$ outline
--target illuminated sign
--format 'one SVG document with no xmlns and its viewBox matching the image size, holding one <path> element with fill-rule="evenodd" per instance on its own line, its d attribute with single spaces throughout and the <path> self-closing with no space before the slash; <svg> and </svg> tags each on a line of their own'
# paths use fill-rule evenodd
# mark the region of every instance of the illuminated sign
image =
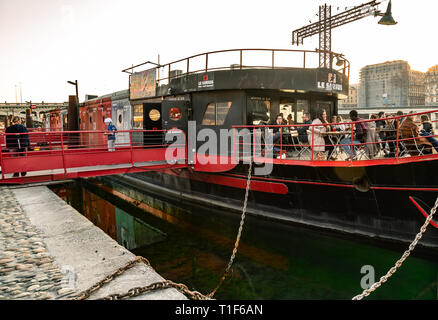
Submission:
<svg viewBox="0 0 438 320">
<path fill-rule="evenodd" d="M 334 73 L 329 73 L 327 74 L 326 75 L 326 81 L 317 81 L 317 87 L 318 89 L 322 89 L 330 91 L 342 91 L 343 87 L 342 83 L 338 83 L 338 81 L 342 81 L 343 80 Z M 324 76 L 321 77 L 324 78 Z"/>
<path fill-rule="evenodd" d="M 151 69 L 147 70 L 130 75 L 130 99 L 138 99 L 155 96 L 156 92 L 155 93 L 156 87 L 156 67 Z"/>
</svg>

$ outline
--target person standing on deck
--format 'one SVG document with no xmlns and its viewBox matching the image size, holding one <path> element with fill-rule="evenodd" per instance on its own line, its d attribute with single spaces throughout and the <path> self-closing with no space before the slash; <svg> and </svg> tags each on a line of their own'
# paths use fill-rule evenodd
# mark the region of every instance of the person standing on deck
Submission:
<svg viewBox="0 0 438 320">
<path fill-rule="evenodd" d="M 30 145 L 30 142 L 27 128 L 21 124 L 21 120 L 19 116 L 15 116 L 12 121 L 12 126 L 7 127 L 5 133 L 8 134 L 16 133 L 18 135 L 6 135 L 6 145 L 9 151 L 13 153 L 12 156 L 17 157 L 25 156 L 25 153 Z M 19 177 L 19 172 L 13 174 L 13 177 Z M 21 176 L 25 176 L 27 172 L 21 172 Z"/>
<path fill-rule="evenodd" d="M 319 161 L 322 160 L 326 160 L 325 151 L 326 151 L 325 140 L 323 134 L 330 131 L 330 126 L 322 124 L 328 124 L 326 111 L 323 109 L 319 109 L 317 112 L 316 117 L 312 123 L 314 125 L 322 125 L 318 126 L 309 127 L 308 134 L 308 140 L 312 147 L 314 154 L 314 159 Z"/>
<path fill-rule="evenodd" d="M 108 135 L 108 151 L 115 151 L 115 145 L 116 137 L 115 133 L 117 130 L 116 125 L 115 127 L 112 123 L 112 119 L 110 118 L 106 118 L 104 121 L 105 124 L 107 124 L 107 128 L 108 132 L 104 134 Z"/>
<path fill-rule="evenodd" d="M 351 121 L 356 122 L 354 125 L 355 129 L 354 136 L 349 138 L 344 138 L 341 142 L 345 151 L 348 156 L 347 161 L 351 161 L 351 154 L 350 145 L 359 145 L 365 143 L 368 131 L 368 127 L 367 123 L 361 122 L 365 119 L 359 118 L 356 110 L 352 110 L 349 114 Z M 353 160 L 356 156 L 356 152 L 353 146 Z"/>
</svg>

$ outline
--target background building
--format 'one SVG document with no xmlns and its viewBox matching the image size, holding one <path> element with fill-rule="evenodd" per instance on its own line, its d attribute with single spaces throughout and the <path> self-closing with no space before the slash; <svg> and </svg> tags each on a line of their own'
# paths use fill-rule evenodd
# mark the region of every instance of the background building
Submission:
<svg viewBox="0 0 438 320">
<path fill-rule="evenodd" d="M 359 85 L 357 84 L 353 84 L 349 86 L 349 95 L 347 99 L 341 100 L 340 100 L 338 104 L 339 108 L 353 109 L 357 108 L 358 100 L 358 89 Z"/>
<path fill-rule="evenodd" d="M 360 83 L 358 91 L 358 108 L 381 108 L 425 106 L 425 74 L 421 72 L 412 70 L 407 61 L 398 60 L 396 61 L 386 62 L 378 64 L 366 66 L 360 70 Z"/>
<path fill-rule="evenodd" d="M 425 77 L 425 101 L 426 105 L 438 105 L 438 65 L 436 65 L 428 70 Z"/>
</svg>

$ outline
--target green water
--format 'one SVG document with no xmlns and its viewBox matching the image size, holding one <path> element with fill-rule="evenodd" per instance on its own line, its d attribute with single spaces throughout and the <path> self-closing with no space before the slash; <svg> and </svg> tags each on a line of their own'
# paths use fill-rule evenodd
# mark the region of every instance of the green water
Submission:
<svg viewBox="0 0 438 320">
<path fill-rule="evenodd" d="M 376 281 L 390 269 L 409 246 L 367 241 L 312 229 L 280 224 L 247 216 L 237 255 L 230 274 L 214 296 L 218 299 L 349 299 L 362 292 L 361 279 L 372 274 L 360 272 L 364 265 L 372 266 Z M 107 193 L 91 183 L 76 183 L 52 188 L 56 192 L 68 190 L 65 200 L 80 211 L 91 203 L 84 194 L 92 194 L 94 201 L 106 201 L 115 213 L 114 229 L 117 233 L 117 241 L 136 254 L 147 258 L 157 272 L 167 279 L 185 284 L 191 289 L 207 294 L 215 288 L 230 259 L 240 220 L 239 215 L 179 204 L 175 198 L 173 204 L 160 199 L 154 199 L 155 205 L 164 215 L 150 213 Z M 438 252 L 420 247 L 390 279 L 366 299 L 417 299 L 436 300 L 438 296 Z M 101 212 L 99 218 L 90 219 L 97 224 L 105 218 Z M 431 227 L 427 232 L 438 232 Z"/>
</svg>

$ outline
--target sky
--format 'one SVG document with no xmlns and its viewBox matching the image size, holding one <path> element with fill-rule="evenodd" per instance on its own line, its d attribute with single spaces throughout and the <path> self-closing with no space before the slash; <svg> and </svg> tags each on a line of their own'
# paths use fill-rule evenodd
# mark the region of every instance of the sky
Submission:
<svg viewBox="0 0 438 320">
<path fill-rule="evenodd" d="M 120 71 L 127 67 L 147 61 L 157 61 L 159 54 L 161 63 L 167 63 L 197 54 L 216 50 L 250 48 L 289 49 L 304 49 L 313 50 L 318 47 L 318 35 L 305 39 L 303 46 L 291 45 L 292 31 L 317 20 L 318 7 L 325 3 L 332 6 L 332 15 L 342 12 L 345 8 L 359 5 L 369 0 L 262 0 L 162 0 L 158 1 L 140 0 L 0 0 L 0 102 L 20 102 L 20 83 L 23 102 L 57 102 L 68 101 L 68 95 L 75 95 L 75 87 L 66 82 L 78 80 L 80 101 L 84 100 L 85 94 L 101 95 L 128 88 L 129 75 Z M 407 60 L 412 69 L 425 72 L 438 63 L 438 44 L 436 40 L 438 1 L 426 0 L 409 1 L 405 0 L 392 0 L 392 14 L 398 24 L 394 26 L 377 25 L 379 18 L 367 17 L 332 30 L 332 51 L 343 53 L 351 63 L 351 84 L 359 82 L 359 70 L 366 65 L 395 60 Z M 387 6 L 386 0 L 378 8 L 384 12 Z"/>
</svg>

